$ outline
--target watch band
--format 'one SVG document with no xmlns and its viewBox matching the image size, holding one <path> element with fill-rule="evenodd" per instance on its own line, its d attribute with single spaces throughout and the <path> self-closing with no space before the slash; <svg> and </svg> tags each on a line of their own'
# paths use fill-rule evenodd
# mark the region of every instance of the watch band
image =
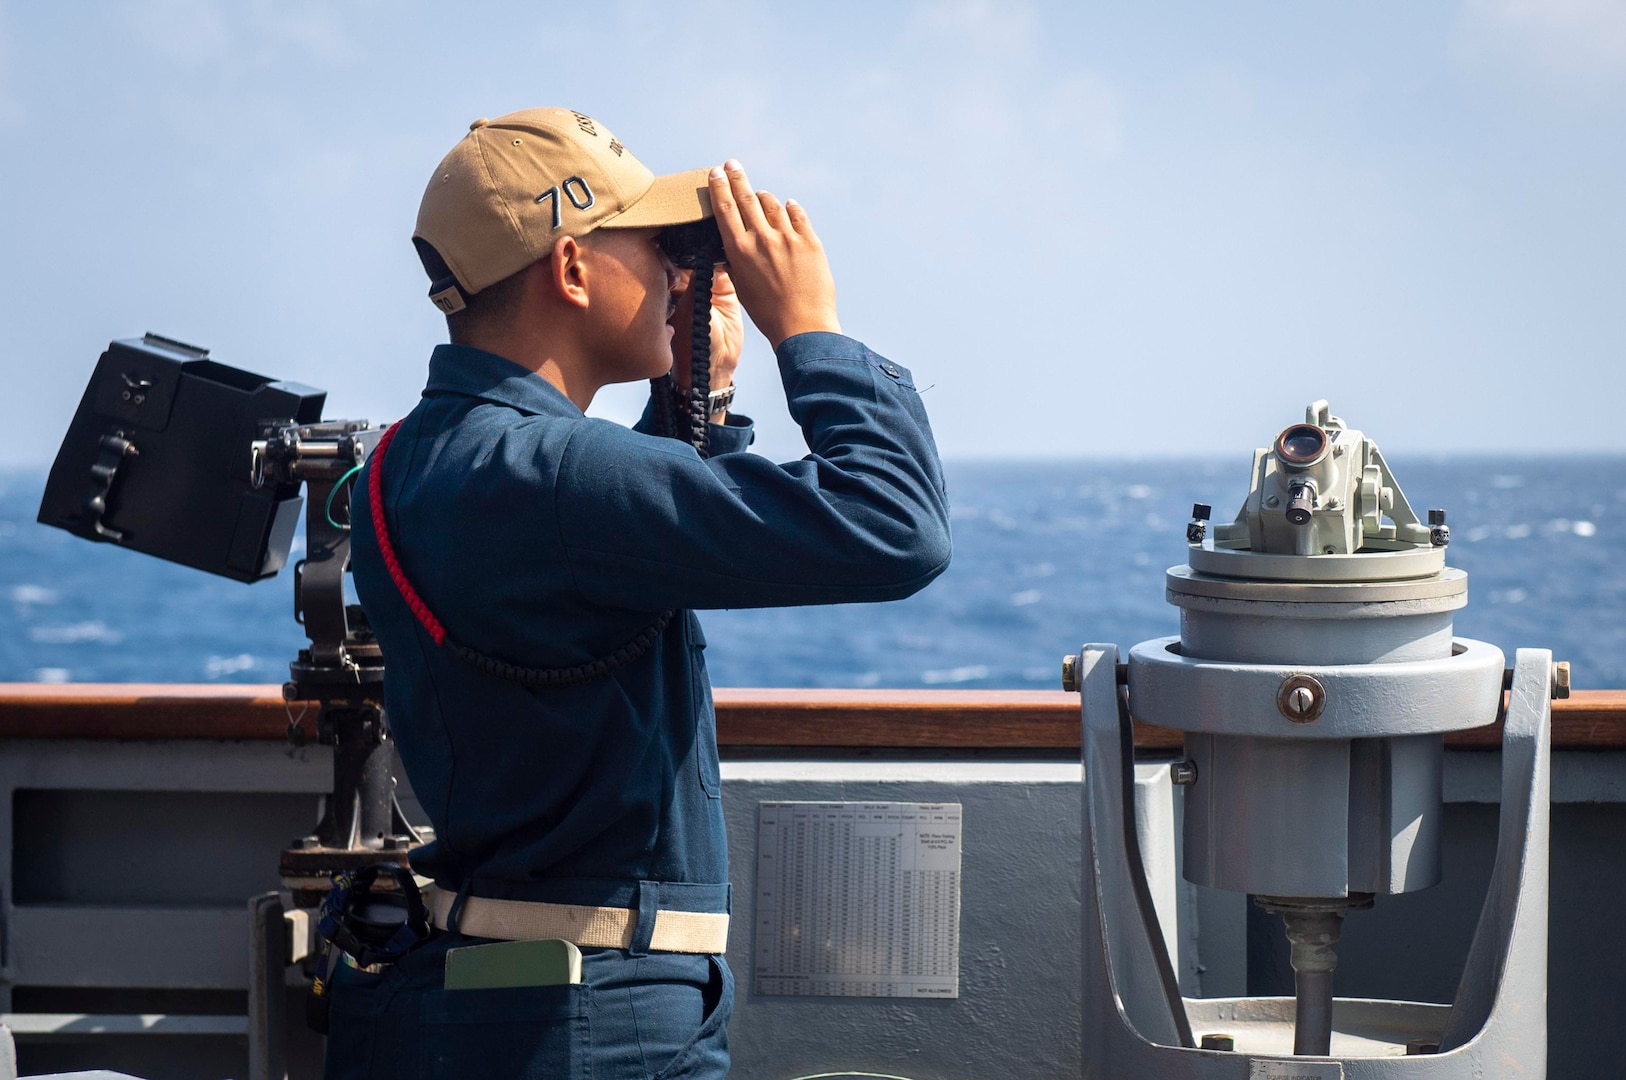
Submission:
<svg viewBox="0 0 1626 1080">
<path fill-rule="evenodd" d="M 734 384 L 722 389 L 711 391 L 708 395 L 708 414 L 713 415 L 726 410 L 733 402 L 736 389 Z"/>
</svg>

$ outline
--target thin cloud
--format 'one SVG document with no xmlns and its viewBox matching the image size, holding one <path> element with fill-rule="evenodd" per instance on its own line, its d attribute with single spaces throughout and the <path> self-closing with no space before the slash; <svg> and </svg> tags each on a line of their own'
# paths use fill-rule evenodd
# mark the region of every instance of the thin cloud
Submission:
<svg viewBox="0 0 1626 1080">
<path fill-rule="evenodd" d="M 208 0 L 145 0 L 124 5 L 122 15 L 137 41 L 168 61 L 192 67 L 203 67 L 228 59 L 232 45 L 232 38 L 219 5 Z"/>
<path fill-rule="evenodd" d="M 888 54 L 888 64 L 868 71 L 861 100 L 852 103 L 872 116 L 863 129 L 878 134 L 876 154 L 933 162 L 940 174 L 976 178 L 1020 172 L 1056 181 L 1069 173 L 1068 164 L 1078 155 L 1099 159 L 1115 155 L 1121 140 L 1121 94 L 1103 74 L 1062 63 L 1046 49 L 1043 21 L 1028 4 L 994 5 L 975 0 L 948 5 L 919 4 Z M 965 199 L 963 183 L 944 185 L 943 195 L 952 200 Z"/>
<path fill-rule="evenodd" d="M 247 5 L 222 3 L 218 0 L 139 0 L 125 5 L 121 12 L 135 39 L 166 59 L 186 67 L 203 68 L 222 64 L 258 68 L 284 61 L 289 53 L 331 64 L 353 59 L 355 49 L 337 14 L 326 5 L 256 2 Z"/>
<path fill-rule="evenodd" d="M 984 0 L 959 0 L 953 3 L 920 2 L 911 11 L 911 22 L 916 29 L 931 37 L 950 42 L 958 47 L 957 51 L 969 52 L 988 62 L 1017 60 L 1032 49 L 1038 37 L 1037 20 L 1031 5 L 1024 3 L 995 4 Z"/>
<path fill-rule="evenodd" d="M 1074 149 L 1088 157 L 1104 160 L 1117 156 L 1121 140 L 1121 95 L 1117 88 L 1104 77 L 1088 71 L 1080 71 L 1064 77 L 1053 86 L 1041 124 L 1051 138 L 1070 142 Z"/>
<path fill-rule="evenodd" d="M 1621 0 L 1465 0 L 1459 15 L 1455 44 L 1460 57 L 1475 67 L 1499 71 L 1562 93 L 1591 95 L 1620 88 L 1626 81 L 1626 3 Z"/>
</svg>

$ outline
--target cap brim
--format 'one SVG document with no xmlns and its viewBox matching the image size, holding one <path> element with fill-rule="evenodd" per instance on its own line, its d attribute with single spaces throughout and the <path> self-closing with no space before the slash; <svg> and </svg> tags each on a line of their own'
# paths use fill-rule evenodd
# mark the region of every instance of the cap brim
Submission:
<svg viewBox="0 0 1626 1080">
<path fill-rule="evenodd" d="M 709 169 L 702 168 L 657 177 L 647 192 L 619 215 L 602 223 L 599 228 L 638 228 L 661 227 L 690 223 L 713 216 L 708 189 Z"/>
</svg>

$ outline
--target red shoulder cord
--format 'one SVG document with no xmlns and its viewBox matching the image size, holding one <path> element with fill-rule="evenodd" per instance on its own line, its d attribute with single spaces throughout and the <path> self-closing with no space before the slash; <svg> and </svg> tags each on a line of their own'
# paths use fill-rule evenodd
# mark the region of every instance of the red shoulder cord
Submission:
<svg viewBox="0 0 1626 1080">
<path fill-rule="evenodd" d="M 371 512 L 375 533 L 383 559 L 393 582 L 410 609 L 438 646 L 445 644 L 446 630 L 421 598 L 401 567 L 388 531 L 382 500 L 382 474 L 386 452 L 402 421 L 398 421 L 385 432 L 372 456 L 368 487 Z"/>
<path fill-rule="evenodd" d="M 529 668 L 519 666 L 459 644 L 448 637 L 446 630 L 414 588 L 401 565 L 389 533 L 383 508 L 382 487 L 383 466 L 387 450 L 401 423 L 397 422 L 385 432 L 373 454 L 368 489 L 372 519 L 381 554 L 392 580 L 403 599 L 437 645 L 447 647 L 458 657 L 482 673 L 533 688 L 573 686 L 606 676 L 645 654 L 676 615 L 676 610 L 665 610 L 635 636 L 610 653 L 585 663 L 563 668 Z"/>
</svg>

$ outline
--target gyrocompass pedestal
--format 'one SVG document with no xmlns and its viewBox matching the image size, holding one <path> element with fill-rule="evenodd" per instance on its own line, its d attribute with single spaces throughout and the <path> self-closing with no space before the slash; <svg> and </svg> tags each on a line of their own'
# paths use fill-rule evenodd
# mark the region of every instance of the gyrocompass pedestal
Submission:
<svg viewBox="0 0 1626 1080">
<path fill-rule="evenodd" d="M 1251 490 L 1238 518 L 1207 533 L 1207 507 L 1198 507 L 1189 531 L 1190 562 L 1167 573 L 1167 597 L 1180 611 L 1180 635 L 1135 645 L 1120 687 L 1115 646 L 1086 645 L 1071 666 L 1082 700 L 1084 766 L 1084 1076 L 1107 1078 L 1295 1080 L 1545 1076 L 1548 731 L 1556 668 L 1545 650 L 1519 650 L 1504 729 L 1501 835 L 1492 880 L 1456 998 L 1451 1004 L 1337 998 L 1332 994 L 1345 915 L 1439 882 L 1444 733 L 1495 723 L 1502 705 L 1505 657 L 1491 644 L 1453 637 L 1453 615 L 1467 600 L 1467 575 L 1446 566 L 1444 512 L 1417 520 L 1373 442 L 1344 426 L 1320 401 L 1255 457 Z M 1184 791 L 1183 875 L 1194 884 L 1242 893 L 1282 920 L 1297 980 L 1294 998 L 1186 999 L 1180 995 L 1133 829 L 1131 718 L 1184 732 L 1185 759 L 1173 772 Z"/>
</svg>

